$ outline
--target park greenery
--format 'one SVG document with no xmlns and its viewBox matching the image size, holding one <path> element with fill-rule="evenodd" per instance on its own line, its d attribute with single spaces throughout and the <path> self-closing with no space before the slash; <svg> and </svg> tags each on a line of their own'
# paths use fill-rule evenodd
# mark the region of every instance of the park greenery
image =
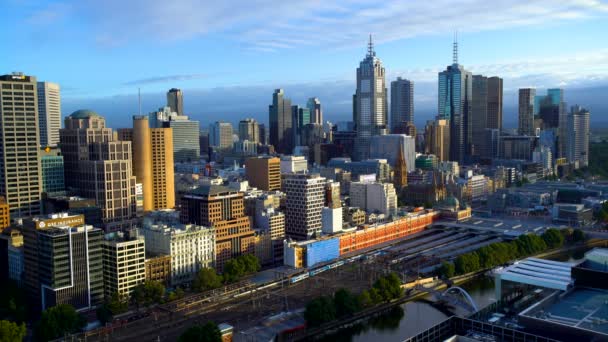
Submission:
<svg viewBox="0 0 608 342">
<path fill-rule="evenodd" d="M 525 234 L 510 242 L 498 242 L 480 248 L 472 252 L 466 253 L 459 256 L 455 259 L 453 264 L 449 262 L 444 262 L 437 270 L 438 275 L 446 278 L 490 268 L 505 264 L 514 260 L 543 252 L 552 249 L 562 247 L 566 240 L 574 242 L 582 241 L 585 237 L 583 232 L 579 229 L 574 230 L 566 229 L 560 230 L 552 228 L 547 230 L 541 235 Z"/>
<path fill-rule="evenodd" d="M 35 328 L 35 336 L 37 341 L 48 341 L 56 339 L 68 334 L 72 334 L 81 331 L 86 325 L 86 319 L 77 312 L 74 307 L 68 304 L 59 304 L 59 305 L 49 308 L 42 312 L 42 315 Z"/>
<path fill-rule="evenodd" d="M 131 298 L 134 304 L 139 307 L 142 306 L 149 306 L 160 303 L 164 302 L 165 288 L 163 284 L 159 282 L 155 281 L 145 281 L 145 282 L 134 287 L 131 294 Z"/>
<path fill-rule="evenodd" d="M 304 316 L 308 325 L 313 327 L 318 326 L 336 319 L 352 315 L 366 308 L 401 297 L 403 293 L 401 286 L 401 279 L 394 273 L 378 278 L 371 288 L 362 292 L 358 295 L 353 294 L 348 290 L 343 288 L 336 291 L 333 296 L 324 296 L 311 300 L 306 306 Z"/>
<path fill-rule="evenodd" d="M 197 291 L 204 291 L 218 288 L 224 284 L 234 283 L 240 280 L 243 276 L 254 273 L 259 271 L 261 267 L 258 258 L 255 256 L 250 254 L 246 254 L 227 261 L 224 266 L 224 272 L 220 275 L 212 268 L 202 268 L 198 273 L 192 283 L 192 288 Z"/>
<path fill-rule="evenodd" d="M 25 323 L 18 324 L 10 321 L 4 320 L 0 320 L 0 342 L 21 342 L 26 335 L 26 328 Z"/>
<path fill-rule="evenodd" d="M 214 322 L 208 322 L 203 325 L 195 325 L 186 330 L 183 334 L 179 337 L 178 342 L 221 342 L 222 340 L 220 331 L 218 327 Z"/>
</svg>

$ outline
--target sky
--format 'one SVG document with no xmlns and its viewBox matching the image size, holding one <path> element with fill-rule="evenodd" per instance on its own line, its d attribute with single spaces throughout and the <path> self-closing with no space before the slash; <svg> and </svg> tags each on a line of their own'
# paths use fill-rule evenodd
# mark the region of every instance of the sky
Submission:
<svg viewBox="0 0 608 342">
<path fill-rule="evenodd" d="M 0 74 L 20 71 L 44 81 L 59 83 L 62 90 L 62 111 L 65 116 L 78 109 L 87 108 L 106 116 L 110 128 L 127 127 L 138 110 L 138 88 L 142 94 L 142 112 L 147 113 L 165 105 L 167 90 L 174 87 L 184 90 L 185 112 L 205 126 L 218 119 L 236 123 L 240 118 L 251 117 L 267 123 L 269 106 L 274 88 L 283 88 L 294 103 L 304 105 L 309 97 L 319 97 L 324 107 L 325 119 L 335 122 L 352 118 L 352 95 L 355 90 L 356 68 L 365 55 L 369 33 L 373 35 L 376 53 L 386 68 L 388 82 L 400 76 L 415 82 L 415 121 L 418 126 L 435 115 L 437 106 L 437 73 L 451 63 L 454 32 L 458 32 L 459 62 L 475 74 L 503 77 L 504 81 L 504 126 L 516 124 L 517 89 L 521 87 L 564 88 L 566 101 L 589 107 L 593 122 L 608 125 L 608 104 L 603 98 L 608 91 L 608 2 L 595 0 L 547 0 L 507 1 L 468 0 L 459 2 L 443 0 L 426 1 L 310 0 L 306 1 L 114 0 L 47 1 L 39 0 L 0 0 L 0 40 L 5 48 L 0 61 Z"/>
</svg>

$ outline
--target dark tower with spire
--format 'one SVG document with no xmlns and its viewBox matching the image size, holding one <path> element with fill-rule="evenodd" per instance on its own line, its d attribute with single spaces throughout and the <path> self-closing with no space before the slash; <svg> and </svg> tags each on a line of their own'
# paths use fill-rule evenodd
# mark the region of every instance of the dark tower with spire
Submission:
<svg viewBox="0 0 608 342">
<path fill-rule="evenodd" d="M 394 173 L 394 184 L 397 189 L 400 190 L 407 186 L 407 165 L 404 156 L 403 152 L 403 148 L 400 147 L 398 157 L 395 164 Z"/>
</svg>

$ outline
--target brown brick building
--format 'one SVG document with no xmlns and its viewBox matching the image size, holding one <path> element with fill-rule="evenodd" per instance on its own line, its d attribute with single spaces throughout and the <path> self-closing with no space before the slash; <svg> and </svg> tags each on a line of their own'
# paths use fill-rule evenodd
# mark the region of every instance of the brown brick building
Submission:
<svg viewBox="0 0 608 342">
<path fill-rule="evenodd" d="M 281 189 L 281 182 L 280 159 L 276 157 L 261 157 L 251 158 L 247 159 L 245 164 L 246 168 L 246 177 L 251 186 L 258 188 L 265 191 L 273 191 Z"/>
<path fill-rule="evenodd" d="M 216 268 L 221 271 L 225 262 L 239 255 L 254 253 L 255 239 L 254 232 L 251 228 L 250 217 L 245 215 L 243 193 L 219 185 L 204 185 L 182 196 L 181 201 L 181 222 L 216 228 Z"/>
</svg>

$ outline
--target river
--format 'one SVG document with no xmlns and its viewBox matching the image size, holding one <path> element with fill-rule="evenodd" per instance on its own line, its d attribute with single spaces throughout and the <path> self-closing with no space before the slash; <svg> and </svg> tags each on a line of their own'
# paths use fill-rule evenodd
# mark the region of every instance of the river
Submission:
<svg viewBox="0 0 608 342">
<path fill-rule="evenodd" d="M 443 313 L 424 301 L 415 301 L 405 303 L 386 314 L 371 319 L 366 322 L 347 329 L 342 329 L 338 333 L 325 337 L 321 341 L 334 342 L 368 342 L 391 341 L 402 341 L 419 333 L 445 320 L 447 316 Z M 494 278 L 483 276 L 466 283 L 460 286 L 468 292 L 480 309 L 495 301 Z M 566 253 L 548 258 L 557 261 L 574 261 L 582 258 L 587 249 Z"/>
</svg>

